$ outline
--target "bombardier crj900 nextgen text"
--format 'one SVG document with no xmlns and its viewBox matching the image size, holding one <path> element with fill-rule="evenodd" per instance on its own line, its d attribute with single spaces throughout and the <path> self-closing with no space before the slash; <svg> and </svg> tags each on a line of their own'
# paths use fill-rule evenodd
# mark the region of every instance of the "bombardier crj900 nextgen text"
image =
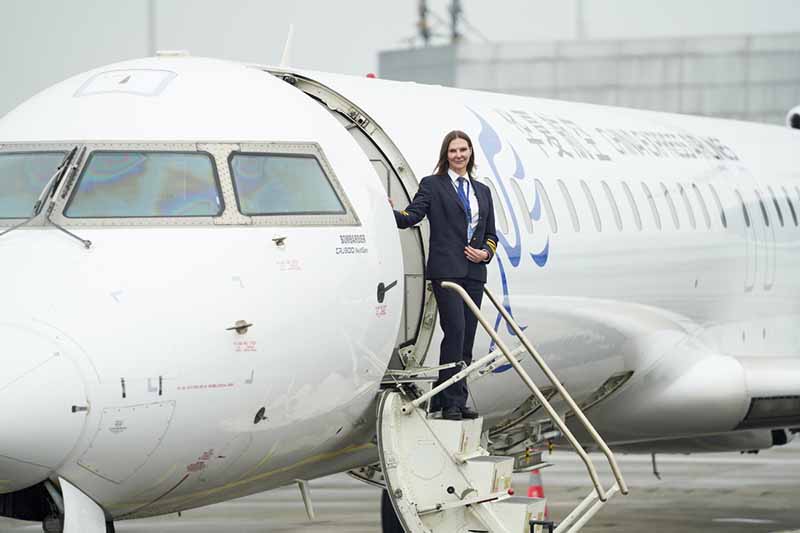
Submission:
<svg viewBox="0 0 800 533">
<path fill-rule="evenodd" d="M 47 522 L 47 530 L 83 533 L 113 529 L 113 521 L 177 512 L 337 472 L 352 471 L 370 482 L 387 485 L 385 512 L 410 531 L 508 530 L 514 507 L 534 508 L 506 494 L 506 474 L 525 467 L 524 457 L 548 442 L 568 444 L 570 435 L 591 449 L 600 441 L 581 419 L 581 410 L 612 450 L 648 453 L 762 449 L 789 441 L 800 421 L 800 133 L 788 128 L 595 106 L 185 57 L 164 56 L 115 64 L 73 77 L 31 98 L 0 120 L 0 515 Z M 467 377 L 482 420 L 458 422 L 435 420 L 410 404 L 433 371 L 413 369 L 437 365 L 439 337 L 434 299 L 424 280 L 428 225 L 398 232 L 386 195 L 402 209 L 431 170 L 444 132 L 464 129 L 474 139 L 478 176 L 493 192 L 499 241 L 486 286 L 525 334 L 518 335 L 487 298 L 481 310 L 497 340 L 479 329 L 475 358 L 495 354 Z M 521 342 L 526 336 L 578 405 L 551 383 Z M 509 362 L 520 362 L 539 389 L 528 388 Z M 493 471 L 492 487 L 479 486 L 484 467 Z M 567 425 L 549 417 L 545 397 Z"/>
</svg>

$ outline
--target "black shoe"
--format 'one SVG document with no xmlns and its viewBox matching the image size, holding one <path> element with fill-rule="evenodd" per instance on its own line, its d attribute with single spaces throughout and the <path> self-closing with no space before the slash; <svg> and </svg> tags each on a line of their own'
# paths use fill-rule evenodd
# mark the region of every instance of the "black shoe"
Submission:
<svg viewBox="0 0 800 533">
<path fill-rule="evenodd" d="M 480 416 L 478 412 L 469 408 L 465 406 L 460 409 L 461 413 L 463 419 L 475 419 L 479 417 Z"/>
<path fill-rule="evenodd" d="M 442 419 L 459 421 L 463 419 L 462 413 L 460 408 L 455 407 L 449 407 L 442 410 Z"/>
</svg>

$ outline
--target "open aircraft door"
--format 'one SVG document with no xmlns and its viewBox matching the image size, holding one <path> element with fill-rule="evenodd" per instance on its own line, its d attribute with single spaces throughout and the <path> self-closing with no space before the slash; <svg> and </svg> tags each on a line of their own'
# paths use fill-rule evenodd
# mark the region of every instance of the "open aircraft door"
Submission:
<svg viewBox="0 0 800 533">
<path fill-rule="evenodd" d="M 330 112 L 354 138 L 372 164 L 379 179 L 395 206 L 406 206 L 418 188 L 418 180 L 400 151 L 385 132 L 359 107 L 329 87 L 310 78 L 294 73 L 270 70 L 270 73 L 293 85 L 327 108 Z M 425 282 L 424 274 L 425 256 L 428 244 L 428 227 L 425 221 L 412 230 L 399 232 L 403 256 L 405 289 L 403 317 L 390 367 L 395 369 L 422 366 L 435 326 L 436 307 L 432 292 Z"/>
</svg>

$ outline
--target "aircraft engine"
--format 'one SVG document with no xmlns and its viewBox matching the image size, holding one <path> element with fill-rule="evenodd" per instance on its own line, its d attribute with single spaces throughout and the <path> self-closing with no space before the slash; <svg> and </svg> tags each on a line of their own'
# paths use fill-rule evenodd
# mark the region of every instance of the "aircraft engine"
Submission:
<svg viewBox="0 0 800 533">
<path fill-rule="evenodd" d="M 794 438 L 794 433 L 783 429 L 773 430 L 764 429 L 760 430 L 747 430 L 731 432 L 714 435 L 633 443 L 625 445 L 614 446 L 615 451 L 626 453 L 660 453 L 677 454 L 723 452 L 754 452 L 786 444 Z"/>
</svg>

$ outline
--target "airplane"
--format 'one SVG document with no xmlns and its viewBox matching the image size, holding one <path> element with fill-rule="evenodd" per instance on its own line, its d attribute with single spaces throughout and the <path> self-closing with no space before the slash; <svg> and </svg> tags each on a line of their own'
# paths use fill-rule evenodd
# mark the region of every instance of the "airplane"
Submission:
<svg viewBox="0 0 800 533">
<path fill-rule="evenodd" d="M 115 521 L 180 512 L 290 484 L 379 464 L 379 398 L 388 390 L 411 390 L 412 377 L 437 364 L 439 340 L 435 302 L 425 280 L 428 223 L 398 232 L 387 197 L 400 209 L 411 200 L 421 178 L 431 173 L 442 136 L 460 128 L 474 139 L 477 175 L 493 193 L 499 241 L 487 284 L 613 450 L 634 453 L 688 453 L 763 449 L 789 442 L 800 429 L 800 179 L 796 163 L 800 132 L 784 127 L 574 103 L 169 54 L 95 68 L 42 91 L 0 119 L 0 334 L 4 364 L 0 377 L 0 516 L 43 522 L 45 531 L 113 531 Z M 471 397 L 482 416 L 482 444 L 496 455 L 519 457 L 540 446 L 564 444 L 564 433 L 543 414 L 542 405 L 500 355 L 494 364 L 468 376 Z M 584 447 L 595 448 L 589 434 L 531 357 L 517 358 Z M 521 339 L 486 300 L 481 308 L 499 338 L 519 352 Z M 498 341 L 479 330 L 475 357 L 498 353 Z"/>
</svg>

